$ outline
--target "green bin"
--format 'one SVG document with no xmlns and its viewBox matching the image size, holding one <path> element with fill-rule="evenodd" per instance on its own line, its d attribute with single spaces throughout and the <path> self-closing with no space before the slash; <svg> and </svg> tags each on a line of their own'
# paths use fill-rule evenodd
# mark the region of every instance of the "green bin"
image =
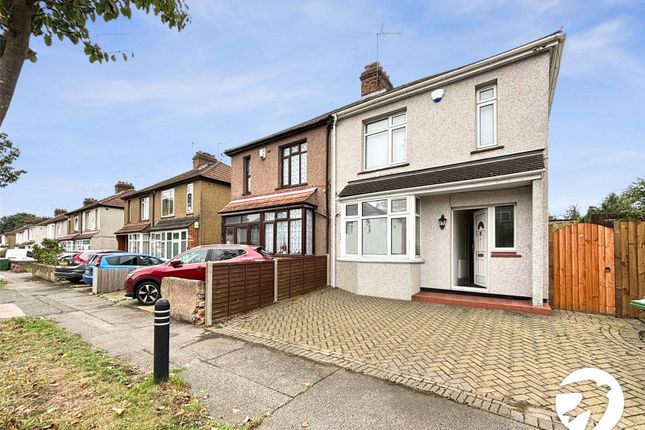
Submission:
<svg viewBox="0 0 645 430">
<path fill-rule="evenodd" d="M 0 258 L 0 271 L 6 271 L 10 269 L 10 260 L 6 258 Z"/>
</svg>

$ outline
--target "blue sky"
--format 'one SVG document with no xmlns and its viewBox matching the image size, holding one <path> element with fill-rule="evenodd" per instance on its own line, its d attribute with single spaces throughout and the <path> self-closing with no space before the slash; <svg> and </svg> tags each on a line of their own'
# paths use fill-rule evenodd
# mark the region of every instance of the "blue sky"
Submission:
<svg viewBox="0 0 645 430">
<path fill-rule="evenodd" d="M 94 25 L 94 38 L 108 49 L 134 51 L 135 57 L 126 63 L 90 64 L 78 46 L 56 41 L 49 49 L 39 39 L 31 41 L 40 58 L 36 64 L 26 63 L 3 129 L 23 152 L 16 166 L 30 171 L 18 183 L 0 190 L 0 216 L 22 211 L 51 216 L 56 206 L 70 210 L 79 207 L 84 197 L 102 198 L 111 194 L 116 180 L 128 180 L 141 188 L 191 168 L 191 153 L 198 149 L 216 153 L 289 126 L 359 98 L 359 75 L 364 65 L 376 60 L 375 34 L 381 27 L 404 34 L 383 39 L 380 60 L 396 85 L 477 60 L 553 32 L 563 26 L 568 37 L 550 122 L 550 213 L 559 214 L 572 202 L 584 209 L 610 192 L 621 190 L 639 176 L 645 176 L 645 1 L 610 0 L 598 1 L 533 0 L 371 1 L 297 1 L 291 2 L 188 0 L 193 22 L 181 33 L 163 27 L 155 17 L 136 13 L 133 19 Z"/>
</svg>

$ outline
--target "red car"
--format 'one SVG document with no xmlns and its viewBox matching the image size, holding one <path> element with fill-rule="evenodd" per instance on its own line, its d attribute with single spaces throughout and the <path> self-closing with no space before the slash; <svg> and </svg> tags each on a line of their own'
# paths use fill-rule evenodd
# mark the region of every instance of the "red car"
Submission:
<svg viewBox="0 0 645 430">
<path fill-rule="evenodd" d="M 272 260 L 271 256 L 260 247 L 245 245 L 203 245 L 191 249 L 159 265 L 140 268 L 128 274 L 124 287 L 127 297 L 134 297 L 143 305 L 152 305 L 161 297 L 160 288 L 162 279 L 166 277 L 174 277 L 205 281 L 206 262 L 248 262 Z"/>
</svg>

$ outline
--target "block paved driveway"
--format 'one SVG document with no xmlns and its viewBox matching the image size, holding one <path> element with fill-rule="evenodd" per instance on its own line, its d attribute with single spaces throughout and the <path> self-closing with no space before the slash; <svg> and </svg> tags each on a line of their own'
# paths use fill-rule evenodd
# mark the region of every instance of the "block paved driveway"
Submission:
<svg viewBox="0 0 645 430">
<path fill-rule="evenodd" d="M 556 311 L 552 317 L 357 296 L 339 289 L 329 288 L 264 308 L 224 323 L 214 330 L 221 333 L 266 345 L 323 362 L 331 363 L 439 395 L 543 428 L 563 428 L 555 412 L 554 399 L 561 382 L 570 372 L 585 367 L 596 367 L 607 371 L 619 381 L 625 394 L 625 411 L 618 428 L 645 428 L 645 326 L 642 322 L 589 314 Z M 581 406 L 572 413 L 573 418 L 585 408 L 592 410 L 591 422 L 599 420 L 606 406 L 605 390 L 592 384 L 579 383 L 566 389 L 583 391 L 584 396 Z"/>
</svg>

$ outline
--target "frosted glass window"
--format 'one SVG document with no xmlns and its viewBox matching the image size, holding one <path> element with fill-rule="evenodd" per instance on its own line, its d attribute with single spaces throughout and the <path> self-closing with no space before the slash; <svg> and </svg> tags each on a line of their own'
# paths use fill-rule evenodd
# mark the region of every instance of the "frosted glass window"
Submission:
<svg viewBox="0 0 645 430">
<path fill-rule="evenodd" d="M 373 135 L 367 136 L 366 141 L 366 156 L 365 169 L 372 169 L 386 166 L 388 163 L 388 132 L 383 132 Z"/>
<path fill-rule="evenodd" d="M 306 254 L 309 255 L 313 254 L 313 226 L 314 222 L 313 217 L 313 210 L 307 210 L 306 213 Z"/>
<path fill-rule="evenodd" d="M 480 107 L 480 146 L 486 146 L 494 144 L 494 106 L 490 104 Z"/>
<path fill-rule="evenodd" d="M 379 218 L 365 219 L 362 221 L 363 225 L 362 230 L 362 244 L 363 254 L 370 255 L 387 255 L 387 218 Z"/>
<path fill-rule="evenodd" d="M 345 223 L 345 254 L 358 254 L 358 221 L 350 221 Z"/>
<path fill-rule="evenodd" d="M 388 125 L 388 119 L 382 119 L 384 120 L 377 121 L 366 125 L 366 133 L 372 133 L 383 130 L 387 129 Z"/>
<path fill-rule="evenodd" d="M 275 254 L 284 254 L 288 253 L 288 221 L 281 221 L 276 223 L 277 227 L 276 238 L 276 247 Z"/>
<path fill-rule="evenodd" d="M 266 224 L 265 227 L 265 250 L 269 253 L 273 253 L 274 251 L 274 224 Z"/>
<path fill-rule="evenodd" d="M 407 157 L 406 140 L 406 128 L 400 128 L 392 131 L 392 163 L 399 163 L 405 161 Z"/>
<path fill-rule="evenodd" d="M 406 218 L 393 218 L 391 221 L 391 245 L 392 243 L 391 252 L 393 255 L 397 255 L 406 254 Z"/>
<path fill-rule="evenodd" d="M 289 216 L 291 219 L 296 218 L 302 218 L 302 209 L 291 209 L 290 212 Z"/>
<path fill-rule="evenodd" d="M 298 254 L 302 252 L 302 246 L 301 248 L 302 240 L 302 220 L 292 220 L 290 223 L 290 253 L 294 254 Z"/>
<path fill-rule="evenodd" d="M 264 214 L 264 217 L 265 221 L 271 221 L 275 220 L 275 213 L 273 212 L 268 212 Z"/>
</svg>

